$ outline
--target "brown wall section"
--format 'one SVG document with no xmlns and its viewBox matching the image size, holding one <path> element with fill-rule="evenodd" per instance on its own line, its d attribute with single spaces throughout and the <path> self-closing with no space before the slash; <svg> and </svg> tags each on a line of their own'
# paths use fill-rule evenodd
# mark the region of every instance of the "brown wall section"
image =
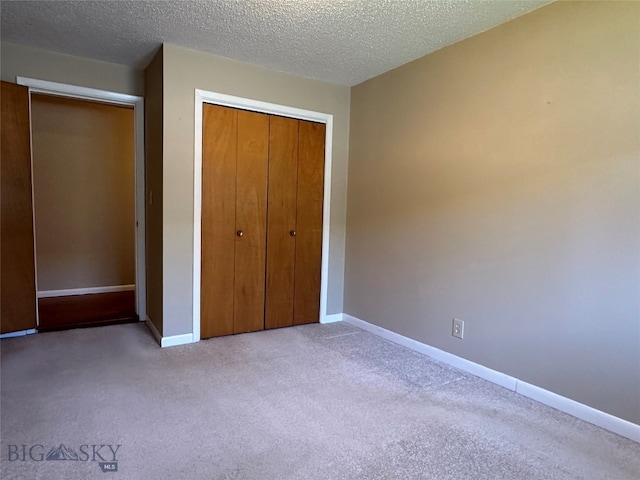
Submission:
<svg viewBox="0 0 640 480">
<path fill-rule="evenodd" d="M 146 169 L 145 173 L 146 193 L 146 247 L 147 315 L 161 335 L 163 331 L 163 178 L 163 97 L 164 93 L 163 80 L 163 49 L 161 48 L 145 71 L 145 155 Z"/>
<path fill-rule="evenodd" d="M 345 289 L 345 312 L 636 423 L 640 423 L 640 227 L 639 223 L 640 89 L 640 5 L 636 2 L 557 2 L 354 87 L 352 93 Z M 451 337 L 451 318 L 466 320 L 464 341 Z"/>
<path fill-rule="evenodd" d="M 32 93 L 31 108 L 37 268 L 38 291 L 135 284 L 134 111 L 130 108 Z"/>
</svg>

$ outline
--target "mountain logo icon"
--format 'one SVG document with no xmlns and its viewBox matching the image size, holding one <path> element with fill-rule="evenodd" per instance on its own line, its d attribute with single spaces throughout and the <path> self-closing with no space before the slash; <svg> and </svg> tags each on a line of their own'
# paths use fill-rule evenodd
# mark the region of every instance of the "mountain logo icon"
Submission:
<svg viewBox="0 0 640 480">
<path fill-rule="evenodd" d="M 46 455 L 46 460 L 69 460 L 78 461 L 79 459 L 78 454 L 72 448 L 67 448 L 64 444 L 60 444 L 60 446 L 56 448 L 52 448 Z"/>
</svg>

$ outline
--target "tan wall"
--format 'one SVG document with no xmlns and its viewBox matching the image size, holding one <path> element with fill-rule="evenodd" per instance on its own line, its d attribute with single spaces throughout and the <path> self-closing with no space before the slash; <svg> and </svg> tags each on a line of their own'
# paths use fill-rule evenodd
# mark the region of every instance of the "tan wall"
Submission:
<svg viewBox="0 0 640 480">
<path fill-rule="evenodd" d="M 143 72 L 121 65 L 72 56 L 4 42 L 0 44 L 0 75 L 2 80 L 15 83 L 17 76 L 21 76 L 38 79 L 134 95 L 143 95 L 144 91 Z"/>
<path fill-rule="evenodd" d="M 33 94 L 31 105 L 37 279 L 38 291 L 135 284 L 134 127 L 134 111 L 129 108 L 37 94 Z"/>
<path fill-rule="evenodd" d="M 640 228 L 639 224 L 640 88 L 640 4 L 636 2 L 557 2 L 361 84 L 352 90 L 345 296 L 345 312 L 636 423 L 640 423 Z M 451 337 L 451 318 L 465 319 L 465 339 Z"/>
<path fill-rule="evenodd" d="M 194 92 L 196 88 L 331 114 L 334 118 L 330 253 L 329 264 L 329 298 L 328 313 L 342 312 L 343 273 L 344 269 L 344 237 L 350 94 L 349 88 L 293 76 L 179 47 L 164 44 L 164 202 L 163 206 L 164 252 L 164 336 L 188 333 L 192 332 L 193 282 L 193 238 Z"/>
<path fill-rule="evenodd" d="M 145 173 L 146 197 L 146 253 L 147 315 L 162 335 L 163 330 L 163 226 L 162 222 L 163 200 L 163 53 L 161 48 L 145 71 L 145 160 L 146 164 Z"/>
</svg>

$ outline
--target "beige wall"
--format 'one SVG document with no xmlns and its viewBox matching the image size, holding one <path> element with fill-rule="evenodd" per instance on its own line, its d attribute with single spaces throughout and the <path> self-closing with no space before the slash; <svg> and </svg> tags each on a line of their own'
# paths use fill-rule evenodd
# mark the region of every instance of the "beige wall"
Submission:
<svg viewBox="0 0 640 480">
<path fill-rule="evenodd" d="M 361 84 L 352 90 L 345 294 L 345 312 L 636 423 L 640 423 L 640 228 L 639 224 L 640 88 L 640 4 L 636 2 L 559 2 L 543 8 Z M 465 319 L 465 339 L 451 337 L 451 318 Z"/>
<path fill-rule="evenodd" d="M 344 236 L 349 120 L 350 88 L 343 87 L 281 73 L 172 45 L 164 44 L 164 190 L 163 199 L 164 301 L 163 316 L 165 336 L 192 332 L 193 284 L 193 238 L 194 92 L 196 88 L 331 114 L 334 118 L 333 156 L 331 186 L 331 230 L 329 268 L 328 314 L 342 312 L 343 273 L 344 269 Z"/>
<path fill-rule="evenodd" d="M 33 94 L 31 104 L 37 281 L 38 291 L 135 284 L 134 127 L 134 111 L 129 108 L 37 94 Z"/>
<path fill-rule="evenodd" d="M 66 55 L 4 42 L 0 44 L 0 76 L 2 80 L 15 83 L 17 76 L 21 76 L 38 79 L 134 95 L 143 95 L 144 91 L 143 72 L 121 65 Z"/>
<path fill-rule="evenodd" d="M 163 330 L 163 225 L 162 221 L 163 209 L 163 52 L 161 48 L 145 71 L 145 163 L 146 207 L 146 271 L 147 293 L 147 315 L 162 335 Z"/>
</svg>

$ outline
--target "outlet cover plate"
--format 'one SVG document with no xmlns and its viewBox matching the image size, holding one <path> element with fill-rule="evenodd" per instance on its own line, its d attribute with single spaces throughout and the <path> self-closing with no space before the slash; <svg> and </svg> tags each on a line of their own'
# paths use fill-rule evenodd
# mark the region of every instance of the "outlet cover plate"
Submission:
<svg viewBox="0 0 640 480">
<path fill-rule="evenodd" d="M 464 338 L 464 321 L 459 319 L 453 318 L 452 325 L 452 335 L 455 337 L 462 339 Z"/>
</svg>

